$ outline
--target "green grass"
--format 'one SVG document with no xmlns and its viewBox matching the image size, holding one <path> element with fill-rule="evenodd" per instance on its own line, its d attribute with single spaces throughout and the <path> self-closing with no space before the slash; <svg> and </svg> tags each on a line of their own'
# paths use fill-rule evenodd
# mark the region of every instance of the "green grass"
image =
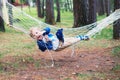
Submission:
<svg viewBox="0 0 120 80">
<path fill-rule="evenodd" d="M 118 64 L 115 66 L 114 67 L 112 70 L 115 71 L 120 71 L 120 64 Z"/>
<path fill-rule="evenodd" d="M 115 56 L 120 58 L 120 46 L 116 46 L 118 47 L 114 47 L 112 50 L 112 54 Z"/>
<path fill-rule="evenodd" d="M 61 27 L 72 27 L 73 26 L 74 16 L 73 18 L 73 13 L 68 11 L 69 12 L 63 11 L 61 9 L 61 22 L 56 24 L 58 25 L 56 26 Z M 30 7 L 24 7 L 23 10 L 24 11 L 28 14 L 44 22 L 45 20 L 44 19 L 46 18 L 38 18 L 37 15 L 37 9 L 34 7 L 28 8 Z M 97 19 L 98 21 L 106 17 L 106 15 L 101 15 L 103 16 L 97 16 Z M 57 14 L 56 10 L 54 11 L 55 13 L 55 19 L 57 15 Z"/>
<path fill-rule="evenodd" d="M 25 33 L 18 31 L 17 32 L 14 28 L 6 27 L 6 32 L 5 33 L 1 32 L 0 33 L 1 37 L 0 38 L 1 45 L 0 46 L 0 57 L 4 57 L 4 55 L 18 55 L 27 54 L 25 53 L 29 54 L 33 52 L 35 48 L 34 49 L 35 45 L 35 42 L 27 35 L 25 35 Z"/>
<path fill-rule="evenodd" d="M 95 35 L 95 39 L 109 39 L 109 40 L 114 38 L 112 37 L 113 33 L 113 29 L 111 24 L 110 26 L 109 26 L 101 31 Z"/>
<path fill-rule="evenodd" d="M 71 12 L 64 12 L 66 11 L 62 12 L 61 10 L 61 22 L 56 24 L 58 25 L 56 26 L 61 27 L 72 27 L 73 23 L 73 13 Z M 28 7 L 26 7 L 22 10 L 24 11 L 28 14 L 44 22 L 45 20 L 44 19 L 46 18 L 38 18 L 37 15 L 36 9 L 37 11 L 37 9 L 32 7 L 31 6 L 30 11 Z M 55 17 L 57 16 L 56 9 L 55 11 Z M 55 19 L 55 20 L 56 20 L 57 19 Z"/>
<path fill-rule="evenodd" d="M 103 19 L 107 16 L 105 15 L 101 15 L 103 16 L 97 16 L 97 19 L 98 21 Z"/>
</svg>

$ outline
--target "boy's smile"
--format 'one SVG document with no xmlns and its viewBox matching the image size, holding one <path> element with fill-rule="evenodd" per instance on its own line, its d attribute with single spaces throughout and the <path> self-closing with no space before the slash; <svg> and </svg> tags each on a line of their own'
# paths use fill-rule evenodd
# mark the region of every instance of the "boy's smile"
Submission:
<svg viewBox="0 0 120 80">
<path fill-rule="evenodd" d="M 42 32 L 36 28 L 35 27 L 32 31 L 33 38 L 37 40 L 42 40 L 43 38 L 43 30 Z"/>
</svg>

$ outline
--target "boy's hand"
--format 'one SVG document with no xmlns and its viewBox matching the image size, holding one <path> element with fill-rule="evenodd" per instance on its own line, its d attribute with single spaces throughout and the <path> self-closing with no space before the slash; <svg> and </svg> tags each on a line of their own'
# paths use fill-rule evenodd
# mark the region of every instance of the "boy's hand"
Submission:
<svg viewBox="0 0 120 80">
<path fill-rule="evenodd" d="M 44 37 L 46 41 L 50 41 L 50 38 L 49 40 L 48 35 L 45 35 Z"/>
</svg>

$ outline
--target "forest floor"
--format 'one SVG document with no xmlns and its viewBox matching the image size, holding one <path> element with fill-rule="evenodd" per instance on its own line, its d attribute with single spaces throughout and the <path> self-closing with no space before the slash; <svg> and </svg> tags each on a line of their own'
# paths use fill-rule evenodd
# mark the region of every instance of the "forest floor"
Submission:
<svg viewBox="0 0 120 80">
<path fill-rule="evenodd" d="M 111 52 L 115 47 L 104 48 L 96 47 L 95 47 L 90 49 L 82 48 L 81 49 L 77 48 L 74 51 L 74 53 L 72 53 L 71 48 L 67 48 L 61 51 L 57 52 L 50 52 L 40 53 L 40 51 L 39 50 L 35 51 L 35 53 L 31 55 L 26 55 L 22 56 L 22 60 L 19 56 L 7 56 L 3 59 L 2 59 L 0 63 L 3 65 L 0 65 L 5 67 L 1 68 L 5 71 L 0 73 L 0 80 L 120 80 L 120 69 L 118 70 L 114 70 L 116 65 L 120 65 L 120 58 L 114 57 L 111 53 Z M 8 64 L 6 65 L 5 61 L 8 61 L 12 63 L 17 63 L 13 65 L 15 66 Z M 53 63 L 52 61 L 50 54 L 53 58 Z M 52 67 L 51 65 L 53 64 L 54 61 L 54 65 Z"/>
</svg>

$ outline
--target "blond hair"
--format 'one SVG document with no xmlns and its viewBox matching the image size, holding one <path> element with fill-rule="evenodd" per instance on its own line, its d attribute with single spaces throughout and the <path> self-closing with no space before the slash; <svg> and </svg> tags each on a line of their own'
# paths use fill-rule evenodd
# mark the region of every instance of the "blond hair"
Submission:
<svg viewBox="0 0 120 80">
<path fill-rule="evenodd" d="M 30 37 L 34 38 L 33 31 L 34 30 L 36 29 L 41 30 L 37 27 L 32 27 L 31 29 L 30 27 L 30 32 L 29 33 Z"/>
<path fill-rule="evenodd" d="M 37 27 L 34 27 L 30 28 L 29 36 L 30 35 L 33 39 L 35 35 L 33 33 L 34 30 L 36 30 L 40 31 L 41 36 L 45 31 L 40 29 Z"/>
<path fill-rule="evenodd" d="M 33 35 L 32 31 L 33 33 L 33 28 L 30 28 L 30 32 L 29 33 L 30 37 L 34 38 L 33 37 Z"/>
</svg>

